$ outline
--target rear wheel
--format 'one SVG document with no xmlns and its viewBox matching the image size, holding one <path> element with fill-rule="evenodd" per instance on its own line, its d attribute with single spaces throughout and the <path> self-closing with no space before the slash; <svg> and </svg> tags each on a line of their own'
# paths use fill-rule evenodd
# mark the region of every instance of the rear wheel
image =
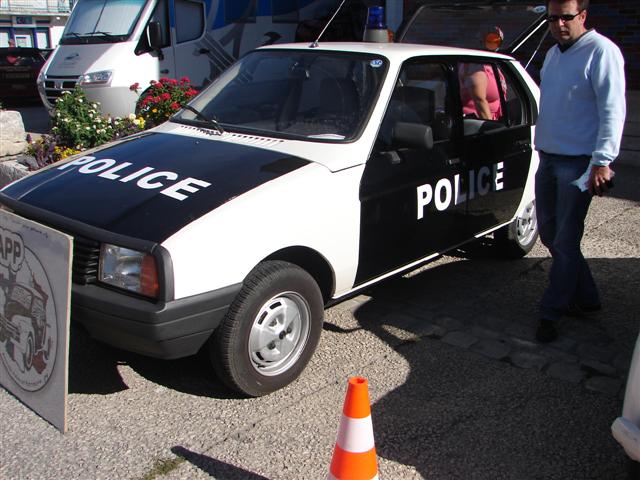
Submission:
<svg viewBox="0 0 640 480">
<path fill-rule="evenodd" d="M 536 213 L 535 200 L 527 205 L 521 213 L 508 225 L 495 232 L 496 247 L 499 254 L 504 257 L 515 259 L 524 257 L 533 247 L 538 237 L 537 218 Z"/>
<path fill-rule="evenodd" d="M 297 378 L 306 366 L 316 348 L 322 328 L 324 310 L 321 292 L 315 280 L 305 271 L 291 263 L 280 261 L 267 261 L 258 265 L 248 276 L 221 324 L 211 337 L 209 345 L 210 359 L 218 377 L 231 388 L 249 396 L 261 396 L 282 388 Z"/>
</svg>

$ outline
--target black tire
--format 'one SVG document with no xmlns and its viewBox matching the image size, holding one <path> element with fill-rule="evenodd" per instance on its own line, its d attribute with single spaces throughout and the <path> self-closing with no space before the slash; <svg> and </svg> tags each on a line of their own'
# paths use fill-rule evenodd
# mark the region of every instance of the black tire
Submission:
<svg viewBox="0 0 640 480">
<path fill-rule="evenodd" d="M 29 333 L 27 339 L 26 345 L 27 349 L 23 354 L 23 364 L 26 372 L 30 370 L 33 364 L 33 360 L 35 352 L 35 346 L 33 337 L 32 333 Z"/>
<path fill-rule="evenodd" d="M 232 303 L 224 319 L 209 341 L 209 355 L 212 366 L 220 380 L 232 389 L 248 396 L 257 397 L 276 391 L 294 381 L 303 371 L 315 350 L 322 331 L 324 308 L 321 292 L 313 277 L 297 266 L 283 261 L 266 261 L 259 264 L 246 278 L 240 291 Z"/>
<path fill-rule="evenodd" d="M 523 211 L 509 224 L 496 231 L 494 235 L 496 250 L 499 256 L 511 259 L 518 259 L 527 255 L 531 250 L 535 244 L 539 236 L 537 226 L 535 201 L 527 205 Z"/>
</svg>

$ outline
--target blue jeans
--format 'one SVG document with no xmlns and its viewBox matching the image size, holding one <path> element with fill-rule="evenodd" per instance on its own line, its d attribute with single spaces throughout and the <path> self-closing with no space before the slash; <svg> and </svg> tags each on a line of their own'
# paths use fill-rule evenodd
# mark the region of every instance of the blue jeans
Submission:
<svg viewBox="0 0 640 480">
<path fill-rule="evenodd" d="M 540 153 L 540 164 L 536 174 L 535 190 L 538 225 L 541 241 L 549 250 L 552 256 L 552 264 L 549 276 L 549 284 L 542 297 L 540 304 L 541 318 L 556 321 L 565 313 L 568 306 L 573 302 L 583 306 L 594 306 L 600 304 L 599 293 L 587 263 L 580 249 L 580 245 L 584 230 L 584 222 L 592 197 L 588 191 L 583 192 L 576 186 L 570 183 L 582 175 L 588 167 L 591 158 L 584 156 L 566 156 Z"/>
</svg>

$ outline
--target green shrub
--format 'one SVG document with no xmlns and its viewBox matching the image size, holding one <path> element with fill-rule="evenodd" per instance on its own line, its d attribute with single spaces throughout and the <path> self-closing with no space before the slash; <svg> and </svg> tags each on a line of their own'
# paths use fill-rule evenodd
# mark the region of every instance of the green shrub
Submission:
<svg viewBox="0 0 640 480">
<path fill-rule="evenodd" d="M 71 92 L 65 92 L 56 102 L 52 124 L 51 135 L 44 135 L 35 142 L 28 138 L 29 144 L 26 152 L 36 160 L 28 165 L 31 170 L 38 169 L 86 149 L 95 147 L 116 139 L 141 131 L 145 128 L 145 120 L 132 114 L 125 119 L 100 116 L 98 103 L 89 102 L 81 89 L 77 88 Z"/>
<path fill-rule="evenodd" d="M 74 91 L 69 93 L 65 92 L 56 102 L 51 132 L 56 139 L 57 144 L 78 150 L 82 150 L 100 145 L 109 141 L 113 138 L 113 129 L 110 119 L 100 116 L 98 104 L 89 102 L 81 89 L 77 87 Z"/>
</svg>

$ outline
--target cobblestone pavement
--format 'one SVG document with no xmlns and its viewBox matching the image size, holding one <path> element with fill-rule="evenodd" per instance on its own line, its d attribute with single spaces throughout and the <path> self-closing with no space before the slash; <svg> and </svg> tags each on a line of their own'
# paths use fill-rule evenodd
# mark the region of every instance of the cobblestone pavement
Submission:
<svg viewBox="0 0 640 480">
<path fill-rule="evenodd" d="M 630 221 L 640 220 L 638 204 L 640 193 L 636 169 L 628 167 L 617 167 L 620 179 L 624 174 L 622 191 L 616 192 L 623 200 L 611 217 L 604 221 L 597 219 L 607 208 L 596 198 L 588 217 L 583 249 L 602 292 L 604 304 L 603 310 L 580 318 L 565 317 L 560 321 L 560 339 L 546 345 L 536 342 L 534 337 L 538 319 L 536 312 L 537 303 L 545 287 L 551 260 L 548 253 L 539 241 L 527 257 L 516 261 L 496 262 L 490 239 L 485 240 L 399 279 L 393 279 L 364 294 L 333 307 L 352 311 L 364 329 L 388 328 L 398 330 L 401 341 L 412 341 L 424 337 L 437 339 L 449 345 L 474 352 L 493 360 L 508 363 L 516 368 L 537 370 L 557 379 L 581 385 L 587 390 L 611 396 L 622 396 L 633 347 L 640 323 L 640 300 L 634 292 L 640 292 L 640 243 L 637 238 L 626 236 Z M 443 271 L 455 271 L 455 275 L 442 275 Z"/>
</svg>

